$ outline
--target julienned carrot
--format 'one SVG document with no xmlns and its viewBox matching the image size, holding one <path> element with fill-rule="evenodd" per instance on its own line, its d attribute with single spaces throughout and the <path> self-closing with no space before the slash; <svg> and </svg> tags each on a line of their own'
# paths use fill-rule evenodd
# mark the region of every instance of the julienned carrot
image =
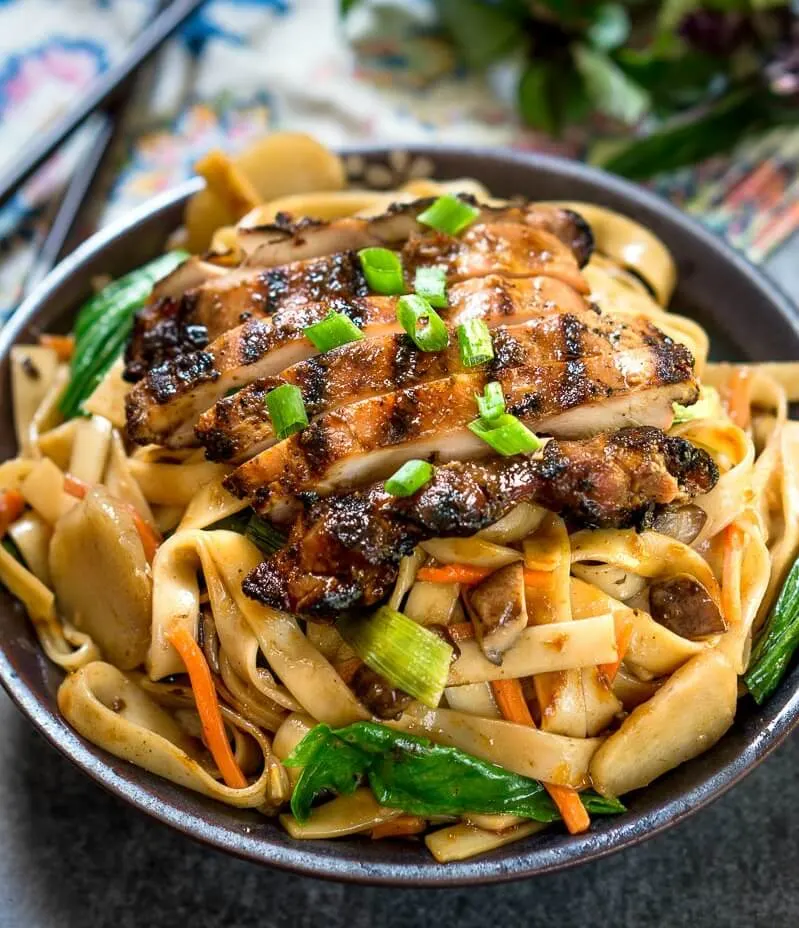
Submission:
<svg viewBox="0 0 799 928">
<path fill-rule="evenodd" d="M 452 564 L 435 567 L 421 567 L 417 573 L 417 580 L 436 583 L 451 583 L 474 584 L 478 583 L 493 572 L 493 569 L 463 564 Z"/>
<path fill-rule="evenodd" d="M 613 681 L 628 649 L 632 638 L 633 630 L 633 624 L 631 620 L 625 617 L 616 621 L 615 633 L 616 637 L 617 657 L 616 661 L 598 665 L 599 670 L 609 684 Z"/>
<path fill-rule="evenodd" d="M 750 396 L 751 380 L 750 371 L 745 368 L 739 367 L 734 369 L 725 387 L 725 395 L 727 411 L 733 423 L 743 429 L 747 428 L 750 422 Z"/>
<path fill-rule="evenodd" d="M 175 627 L 166 636 L 178 652 L 188 673 L 206 744 L 227 786 L 231 788 L 242 789 L 247 787 L 247 781 L 234 756 L 226 735 L 211 673 L 202 651 L 188 631 L 180 627 Z"/>
<path fill-rule="evenodd" d="M 493 694 L 501 713 L 504 718 L 517 724 L 536 727 L 523 693 L 522 686 L 518 679 L 491 680 L 491 686 Z"/>
<path fill-rule="evenodd" d="M 42 346 L 52 349 L 56 354 L 59 361 L 65 362 L 70 360 L 74 352 L 75 342 L 74 336 L 67 335 L 40 334 L 39 341 Z"/>
<path fill-rule="evenodd" d="M 115 501 L 131 515 L 142 545 L 147 561 L 151 564 L 162 539 L 155 528 L 142 518 L 140 514 L 132 504 L 115 498 Z M 70 474 L 64 474 L 64 490 L 67 494 L 79 499 L 83 499 L 91 487 L 85 482 Z"/>
<path fill-rule="evenodd" d="M 521 684 L 518 679 L 491 681 L 492 690 L 501 714 L 507 720 L 518 724 L 536 727 L 524 696 Z M 556 805 L 569 832 L 575 834 L 586 831 L 590 825 L 590 818 L 577 792 L 573 788 L 556 784 L 543 783 Z"/>
<path fill-rule="evenodd" d="M 0 538 L 6 534 L 11 524 L 21 516 L 25 507 L 25 501 L 23 496 L 15 489 L 0 491 Z"/>
<path fill-rule="evenodd" d="M 722 610 L 727 621 L 731 625 L 740 625 L 741 619 L 740 575 L 742 551 L 746 533 L 733 521 L 725 530 L 722 569 L 721 598 Z"/>
<path fill-rule="evenodd" d="M 587 831 L 591 824 L 589 815 L 577 791 L 571 787 L 557 784 L 544 783 L 545 787 L 556 805 L 570 834 L 577 834 Z"/>
<path fill-rule="evenodd" d="M 374 826 L 371 832 L 371 839 L 378 839 L 394 837 L 409 836 L 421 833 L 426 827 L 426 820 L 418 816 L 407 815 L 403 815 L 391 820 Z"/>
</svg>

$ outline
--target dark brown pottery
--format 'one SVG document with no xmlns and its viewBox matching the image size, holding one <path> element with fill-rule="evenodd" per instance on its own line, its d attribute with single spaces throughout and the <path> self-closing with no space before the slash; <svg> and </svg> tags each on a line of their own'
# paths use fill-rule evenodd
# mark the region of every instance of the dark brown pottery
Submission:
<svg viewBox="0 0 799 928">
<path fill-rule="evenodd" d="M 21 607 L 0 589 L 0 680 L 18 707 L 51 743 L 108 790 L 193 838 L 247 859 L 310 875 L 365 883 L 448 886 L 502 881 L 552 871 L 609 854 L 651 836 L 689 816 L 734 785 L 787 737 L 799 717 L 799 668 L 795 665 L 769 703 L 760 710 L 748 698 L 741 701 L 734 728 L 715 748 L 630 798 L 628 815 L 597 820 L 588 834 L 571 837 L 556 828 L 474 860 L 446 865 L 436 864 L 423 846 L 392 841 L 349 840 L 296 843 L 268 819 L 209 801 L 111 756 L 80 738 L 58 716 L 55 694 L 62 674 L 44 658 Z M 717 359 L 799 359 L 799 325 L 792 303 L 756 269 L 702 226 L 657 197 L 630 184 L 579 164 L 542 156 L 504 151 L 421 147 L 411 153 L 431 159 L 436 178 L 476 177 L 498 195 L 593 201 L 625 213 L 651 228 L 669 246 L 679 266 L 679 286 L 672 305 L 700 320 L 711 333 Z M 119 275 L 159 253 L 169 232 L 179 225 L 185 199 L 200 186 L 196 180 L 158 198 L 88 241 L 49 276 L 0 333 L 0 402 L 2 459 L 15 454 L 8 366 L 9 348 L 16 342 L 27 341 L 41 330 L 67 330 L 76 307 L 89 292 L 91 278 L 98 274 Z M 358 151 L 370 162 L 386 164 L 387 150 Z"/>
</svg>

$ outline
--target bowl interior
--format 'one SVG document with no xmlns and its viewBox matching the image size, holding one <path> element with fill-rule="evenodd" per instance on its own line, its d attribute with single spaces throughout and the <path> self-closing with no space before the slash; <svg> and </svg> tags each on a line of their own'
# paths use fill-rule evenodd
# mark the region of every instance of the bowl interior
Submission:
<svg viewBox="0 0 799 928">
<path fill-rule="evenodd" d="M 55 696 L 62 673 L 45 659 L 21 607 L 0 588 L 0 680 L 21 709 L 53 744 L 105 787 L 186 834 L 243 857 L 313 875 L 373 883 L 450 885 L 504 880 L 549 871 L 601 856 L 650 836 L 686 816 L 731 786 L 789 734 L 799 715 L 799 668 L 794 668 L 765 708 L 757 709 L 749 698 L 740 702 L 735 727 L 713 750 L 672 772 L 628 800 L 629 814 L 613 819 L 598 819 L 589 834 L 574 837 L 552 830 L 477 859 L 443 866 L 436 864 L 423 846 L 356 839 L 332 842 L 294 842 L 274 824 L 255 813 L 228 808 L 184 790 L 113 757 L 80 738 L 58 717 Z M 433 160 L 436 178 L 476 177 L 498 195 L 521 195 L 534 199 L 571 199 L 600 203 L 637 219 L 658 234 L 672 251 L 679 267 L 679 284 L 672 306 L 700 321 L 710 332 L 716 358 L 763 360 L 799 358 L 799 328 L 790 302 L 756 270 L 712 235 L 662 201 L 626 183 L 577 164 L 544 157 L 500 152 L 417 148 L 418 153 Z M 8 366 L 8 348 L 45 330 L 66 330 L 94 275 L 123 273 L 156 255 L 181 218 L 183 202 L 199 185 L 192 181 L 94 237 L 67 260 L 42 284 L 0 334 L 0 454 L 4 460 L 15 453 Z M 366 150 L 367 159 L 385 164 L 386 150 Z"/>
</svg>

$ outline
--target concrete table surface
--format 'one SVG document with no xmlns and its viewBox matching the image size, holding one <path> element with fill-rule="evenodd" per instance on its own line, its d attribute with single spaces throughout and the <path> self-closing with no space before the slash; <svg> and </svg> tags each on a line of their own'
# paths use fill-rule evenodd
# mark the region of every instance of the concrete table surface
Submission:
<svg viewBox="0 0 799 928">
<path fill-rule="evenodd" d="M 663 835 L 636 848 L 561 874 L 497 887 L 453 890 L 397 890 L 351 887 L 296 877 L 238 861 L 193 843 L 110 797 L 44 742 L 4 696 L 0 697 L 0 928 L 269 928 L 323 925 L 332 928 L 414 928 L 425 925 L 487 928 L 491 925 L 626 928 L 754 928 L 795 928 L 799 921 L 799 739 L 793 737 L 748 778 L 710 808 Z M 793 242 L 766 267 L 793 297 L 799 298 L 799 242 Z"/>
</svg>

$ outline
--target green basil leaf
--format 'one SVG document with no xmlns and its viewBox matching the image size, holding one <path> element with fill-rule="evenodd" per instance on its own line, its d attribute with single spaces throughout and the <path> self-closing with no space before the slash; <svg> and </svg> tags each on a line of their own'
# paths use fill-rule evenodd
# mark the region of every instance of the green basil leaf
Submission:
<svg viewBox="0 0 799 928">
<path fill-rule="evenodd" d="M 435 0 L 435 6 L 441 20 L 466 64 L 475 68 L 484 68 L 504 57 L 523 42 L 524 33 L 521 27 L 524 20 L 513 4 L 490 4 L 477 0 Z"/>
<path fill-rule="evenodd" d="M 629 125 L 637 124 L 648 110 L 650 103 L 649 94 L 629 77 L 625 73 L 613 60 L 604 53 L 578 42 L 573 48 L 575 66 L 584 79 L 587 94 L 593 102 L 596 109 L 608 116 Z"/>
<path fill-rule="evenodd" d="M 611 51 L 623 45 L 629 37 L 631 24 L 627 11 L 620 3 L 606 3 L 599 7 L 595 13 L 591 23 L 586 31 L 586 35 L 591 45 L 598 49 L 605 51 Z"/>
</svg>

